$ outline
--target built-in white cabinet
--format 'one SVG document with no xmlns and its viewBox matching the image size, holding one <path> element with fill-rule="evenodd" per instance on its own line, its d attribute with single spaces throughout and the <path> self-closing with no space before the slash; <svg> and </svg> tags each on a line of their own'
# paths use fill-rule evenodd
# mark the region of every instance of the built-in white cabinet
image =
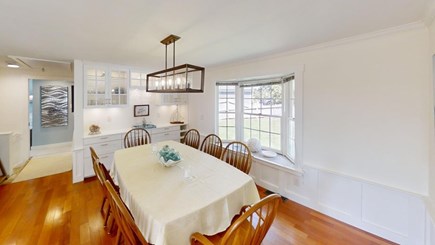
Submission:
<svg viewBox="0 0 435 245">
<path fill-rule="evenodd" d="M 111 66 L 110 65 L 90 64 L 85 64 L 84 67 L 84 103 L 85 107 L 92 107 L 121 106 L 129 104 L 128 103 L 129 69 Z"/>
<path fill-rule="evenodd" d="M 84 177 L 90 177 L 95 175 L 92 164 L 92 161 L 90 153 L 90 145 L 94 148 L 100 159 L 100 162 L 104 164 L 107 169 L 111 169 L 112 161 L 113 163 L 113 155 L 115 151 L 123 147 L 122 141 L 124 133 L 118 133 L 114 134 L 110 134 L 97 136 L 88 136 L 83 139 L 84 150 L 83 154 L 84 158 Z"/>
</svg>

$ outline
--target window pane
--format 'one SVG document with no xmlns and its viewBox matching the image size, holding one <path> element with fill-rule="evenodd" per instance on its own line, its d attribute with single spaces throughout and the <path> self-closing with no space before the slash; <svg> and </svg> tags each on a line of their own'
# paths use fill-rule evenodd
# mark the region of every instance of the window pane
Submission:
<svg viewBox="0 0 435 245">
<path fill-rule="evenodd" d="M 283 95 L 282 94 L 282 86 L 284 85 L 278 84 L 280 85 L 276 84 L 278 85 L 271 85 L 271 89 L 270 87 L 271 94 L 272 104 L 282 104 Z"/>
<path fill-rule="evenodd" d="M 226 107 L 227 105 L 227 111 L 230 112 L 235 112 L 235 99 L 228 99 L 227 102 Z"/>
<path fill-rule="evenodd" d="M 290 122 L 290 128 L 289 132 L 290 130 L 290 136 L 289 134 L 290 139 L 295 139 L 295 123 L 292 119 Z"/>
<path fill-rule="evenodd" d="M 271 147 L 270 140 L 270 133 L 266 132 L 260 132 L 260 141 L 262 145 L 263 146 L 271 148 L 269 147 Z"/>
<path fill-rule="evenodd" d="M 294 99 L 290 99 L 290 110 L 291 114 L 290 116 L 293 120 L 295 117 L 295 103 Z"/>
<path fill-rule="evenodd" d="M 254 138 L 259 139 L 260 138 L 260 134 L 259 131 L 255 130 L 251 130 L 251 138 Z"/>
<path fill-rule="evenodd" d="M 261 105 L 261 109 L 260 110 L 261 114 L 267 115 L 271 115 L 272 104 L 264 105 L 265 104 Z M 268 103 L 270 103 L 270 100 L 268 100 Z M 264 104 L 264 101 L 263 102 Z"/>
<path fill-rule="evenodd" d="M 219 127 L 219 133 L 218 131 L 219 136 L 223 139 L 226 139 L 227 137 L 227 128 L 225 127 Z"/>
<path fill-rule="evenodd" d="M 279 104 L 274 104 L 271 108 L 271 115 L 278 116 L 282 116 L 282 105 L 281 103 Z"/>
<path fill-rule="evenodd" d="M 248 128 L 244 128 L 244 141 L 246 141 L 250 139 L 251 137 L 252 139 L 251 130 Z"/>
<path fill-rule="evenodd" d="M 259 116 L 253 115 L 251 117 L 251 129 L 258 130 L 260 129 L 259 122 Z"/>
<path fill-rule="evenodd" d="M 271 134 L 271 148 L 281 150 L 281 136 L 278 134 Z"/>
<path fill-rule="evenodd" d="M 236 104 L 235 95 L 236 87 L 233 85 L 226 86 L 218 86 L 218 113 L 219 111 L 218 118 L 219 118 L 218 123 L 218 129 L 219 127 L 218 133 L 220 137 L 224 140 L 235 140 L 235 102 Z"/>
<path fill-rule="evenodd" d="M 261 131 L 265 131 L 269 132 L 270 130 L 270 117 L 261 117 L 260 126 Z"/>
<path fill-rule="evenodd" d="M 271 118 L 271 132 L 279 134 L 281 133 L 281 118 Z"/>
<path fill-rule="evenodd" d="M 234 127 L 235 127 L 235 115 L 233 114 L 228 114 L 227 126 Z"/>
<path fill-rule="evenodd" d="M 236 139 L 235 134 L 236 136 L 235 132 L 235 128 L 234 127 L 230 127 L 229 129 L 228 127 L 228 134 L 226 140 L 234 140 Z"/>
<path fill-rule="evenodd" d="M 244 115 L 244 122 L 243 127 L 245 128 L 249 128 L 250 130 L 251 126 L 251 115 Z"/>
<path fill-rule="evenodd" d="M 294 160 L 295 158 L 295 142 L 294 140 L 290 140 L 289 145 L 288 154 L 291 160 Z"/>
<path fill-rule="evenodd" d="M 244 113 L 254 113 L 255 109 L 255 107 L 253 107 L 252 100 L 253 99 L 246 99 L 245 97 L 243 105 L 244 107 Z"/>
</svg>

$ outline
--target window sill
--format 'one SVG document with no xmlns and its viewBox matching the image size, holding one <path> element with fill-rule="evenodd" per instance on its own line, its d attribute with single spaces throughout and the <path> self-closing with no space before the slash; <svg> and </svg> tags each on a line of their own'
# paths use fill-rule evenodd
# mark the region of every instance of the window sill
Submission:
<svg viewBox="0 0 435 245">
<path fill-rule="evenodd" d="M 280 154 L 273 158 L 265 157 L 259 152 L 252 152 L 252 155 L 255 161 L 261 164 L 270 166 L 298 176 L 302 176 L 303 174 L 303 170 L 299 168 L 296 167 L 296 165 L 284 156 Z"/>
</svg>

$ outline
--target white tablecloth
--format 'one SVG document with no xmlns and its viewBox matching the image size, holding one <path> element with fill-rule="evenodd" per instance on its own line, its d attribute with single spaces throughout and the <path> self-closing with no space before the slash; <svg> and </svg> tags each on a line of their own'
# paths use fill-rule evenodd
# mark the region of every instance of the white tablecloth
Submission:
<svg viewBox="0 0 435 245">
<path fill-rule="evenodd" d="M 158 142 L 158 150 L 166 144 L 180 152 L 182 160 L 177 166 L 165 167 L 160 164 L 157 158 L 152 152 L 152 145 L 147 145 L 119 150 L 115 152 L 112 170 L 115 181 L 119 184 L 122 198 L 130 210 L 139 228 L 147 241 L 156 245 L 165 244 L 189 244 L 189 236 L 195 232 L 211 235 L 224 230 L 229 226 L 233 216 L 238 213 L 243 205 L 252 204 L 260 199 L 253 179 L 249 176 L 222 161 L 200 151 L 174 141 Z M 194 179 L 190 180 L 185 177 L 185 168 L 190 168 Z"/>
</svg>

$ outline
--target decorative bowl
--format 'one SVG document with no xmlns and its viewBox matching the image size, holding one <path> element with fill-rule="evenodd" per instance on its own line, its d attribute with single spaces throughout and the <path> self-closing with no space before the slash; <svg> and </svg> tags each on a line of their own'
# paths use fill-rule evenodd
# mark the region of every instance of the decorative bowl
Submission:
<svg viewBox="0 0 435 245">
<path fill-rule="evenodd" d="M 179 163 L 180 161 L 181 163 L 181 159 L 177 161 L 169 160 L 165 162 L 164 158 L 162 156 L 161 158 L 160 156 L 159 161 L 163 166 L 167 167 L 171 167 Z"/>
<path fill-rule="evenodd" d="M 164 166 L 167 167 L 173 166 L 180 162 L 181 161 L 181 157 L 180 155 L 175 149 L 171 148 L 167 145 L 165 145 L 158 153 L 159 162 Z"/>
</svg>

